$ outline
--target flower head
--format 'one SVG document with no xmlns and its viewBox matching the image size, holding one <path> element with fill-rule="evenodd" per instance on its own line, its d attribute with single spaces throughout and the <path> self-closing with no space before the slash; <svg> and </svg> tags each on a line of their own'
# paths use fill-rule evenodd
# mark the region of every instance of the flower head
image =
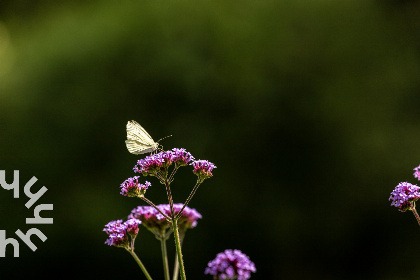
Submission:
<svg viewBox="0 0 420 280">
<path fill-rule="evenodd" d="M 145 184 L 140 184 L 138 181 L 139 176 L 134 176 L 134 177 L 126 179 L 121 185 L 121 190 L 120 194 L 130 197 L 143 197 L 147 189 L 151 186 L 150 182 L 146 181 Z"/>
<path fill-rule="evenodd" d="M 139 231 L 139 226 L 141 223 L 141 221 L 137 219 L 133 218 L 132 218 L 123 223 L 126 225 L 126 230 L 128 234 L 134 238 L 136 237 Z"/>
<path fill-rule="evenodd" d="M 153 232 L 156 236 L 160 238 L 164 238 L 166 230 L 170 228 L 170 224 L 161 213 L 151 206 L 139 206 L 132 210 L 128 218 L 133 218 L 137 219 L 141 221 L 143 226 L 144 226 L 149 230 Z M 161 205 L 156 206 L 164 213 L 167 214 L 163 210 Z"/>
<path fill-rule="evenodd" d="M 124 222 L 121 220 L 112 221 L 107 224 L 103 230 L 108 234 L 108 238 L 105 243 L 111 246 L 123 247 L 128 249 L 130 245 L 129 236 L 131 237 L 131 241 L 135 239 L 138 233 L 139 229 L 138 225 L 142 223 L 140 222 L 142 221 L 132 218 Z"/>
<path fill-rule="evenodd" d="M 411 184 L 407 182 L 400 182 L 396 187 L 391 193 L 391 197 L 388 199 L 392 201 L 391 206 L 395 206 L 395 207 L 399 208 L 399 211 L 404 212 L 407 210 L 411 210 L 412 206 L 413 208 L 413 203 L 419 199 L 420 197 L 420 191 L 419 193 L 420 188 L 416 185 Z"/>
<path fill-rule="evenodd" d="M 195 160 L 197 161 L 193 161 L 191 164 L 194 168 L 193 173 L 197 175 L 198 176 L 198 180 L 202 182 L 205 179 L 209 178 L 213 176 L 211 172 L 214 168 L 217 168 L 214 164 L 206 160 Z"/>
<path fill-rule="evenodd" d="M 106 240 L 105 244 L 107 244 L 111 246 L 122 247 L 128 248 L 129 244 L 128 236 L 126 230 L 127 226 L 121 221 L 123 220 L 119 220 L 115 221 L 112 221 L 107 224 L 103 230 L 107 233 L 109 238 Z"/>
<path fill-rule="evenodd" d="M 221 253 L 217 254 L 216 258 L 208 263 L 207 267 L 205 270 L 205 274 L 209 274 L 214 276 L 214 279 L 220 279 L 233 280 L 231 279 L 246 280 L 251 277 L 251 272 L 256 272 L 256 269 L 254 263 L 250 261 L 249 257 L 244 254 L 239 250 L 230 250 L 228 249 Z"/>
<path fill-rule="evenodd" d="M 170 224 L 161 213 L 151 206 L 139 206 L 132 210 L 128 218 L 135 218 L 141 221 L 144 226 L 156 235 L 157 238 L 167 238 L 171 232 Z M 190 228 L 194 228 L 197 224 L 198 219 L 202 218 L 201 214 L 197 211 L 186 206 L 183 211 L 178 221 L 178 228 L 181 233 L 185 233 L 186 230 Z M 165 214 L 171 217 L 171 210 L 169 204 L 162 204 L 156 206 Z M 183 203 L 173 204 L 174 208 L 175 216 L 183 208 Z"/>
<path fill-rule="evenodd" d="M 177 167 L 184 166 L 186 166 L 189 162 L 194 160 L 194 157 L 190 154 L 192 153 L 187 152 L 186 149 L 182 148 L 174 148 L 173 150 L 172 148 L 173 158 L 173 159 Z"/>
<path fill-rule="evenodd" d="M 168 151 L 163 151 L 159 153 L 153 155 L 147 156 L 143 159 L 140 159 L 137 163 L 137 165 L 133 168 L 135 172 L 143 174 L 145 176 L 149 175 L 154 176 L 159 173 L 166 174 L 168 168 L 171 164 L 175 162 L 176 169 L 181 166 L 186 166 L 190 161 L 195 160 L 193 156 L 183 148 L 175 148 Z"/>
<path fill-rule="evenodd" d="M 133 168 L 135 172 L 143 174 L 145 176 L 149 175 L 154 176 L 159 173 L 166 173 L 168 167 L 172 164 L 173 160 L 173 153 L 170 151 L 165 151 L 156 154 L 147 156 L 143 159 L 140 159 L 137 163 L 137 165 Z"/>
<path fill-rule="evenodd" d="M 413 170 L 415 171 L 413 175 L 415 175 L 413 176 L 419 180 L 420 180 L 420 164 L 419 166 L 414 168 Z"/>
</svg>

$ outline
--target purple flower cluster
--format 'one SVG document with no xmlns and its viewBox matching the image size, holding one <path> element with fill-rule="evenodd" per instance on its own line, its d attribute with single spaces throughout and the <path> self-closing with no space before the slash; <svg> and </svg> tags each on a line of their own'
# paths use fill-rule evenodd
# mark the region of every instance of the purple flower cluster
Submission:
<svg viewBox="0 0 420 280">
<path fill-rule="evenodd" d="M 391 197 L 388 199 L 392 201 L 391 206 L 395 206 L 395 207 L 399 208 L 399 211 L 404 212 L 407 210 L 411 210 L 412 207 L 414 202 L 418 200 L 420 197 L 420 191 L 419 193 L 420 188 L 416 185 L 411 184 L 407 182 L 400 182 L 396 187 L 391 193 Z"/>
<path fill-rule="evenodd" d="M 150 206 L 139 206 L 132 210 L 128 218 L 134 218 L 142 221 L 142 225 L 151 231 L 156 234 L 163 235 L 166 230 L 170 227 L 170 224 L 161 213 L 158 212 L 154 207 Z M 165 211 L 162 211 L 162 205 L 156 206 L 164 213 L 166 214 Z"/>
<path fill-rule="evenodd" d="M 126 226 L 127 227 L 126 230 L 128 234 L 135 238 L 136 237 L 139 231 L 139 226 L 141 223 L 141 221 L 137 219 L 133 218 L 131 218 L 124 223 Z"/>
<path fill-rule="evenodd" d="M 129 234 L 133 240 L 135 238 L 139 230 L 138 226 L 142 221 L 134 219 L 130 219 L 125 222 L 121 220 L 112 221 L 107 224 L 103 230 L 108 234 L 108 238 L 105 243 L 106 244 L 112 246 L 128 248 L 130 243 L 128 236 Z"/>
<path fill-rule="evenodd" d="M 404 212 L 408 210 L 414 210 L 415 206 L 414 202 L 420 198 L 420 187 L 407 182 L 400 182 L 391 193 L 389 200 L 392 200 L 391 206 L 395 206 L 395 207 L 399 208 L 399 211 Z M 420 180 L 420 165 L 413 169 L 414 171 L 414 177 Z"/>
<path fill-rule="evenodd" d="M 147 156 L 143 159 L 139 160 L 134 168 L 133 168 L 135 172 L 143 174 L 145 176 L 149 175 L 154 176 L 158 173 L 166 173 L 167 168 L 173 163 L 175 163 L 176 168 L 187 165 L 189 162 L 194 160 L 193 156 L 183 148 L 174 148 L 174 149 Z"/>
<path fill-rule="evenodd" d="M 140 220 L 145 227 L 147 228 L 160 238 L 163 238 L 167 236 L 166 230 L 170 229 L 170 224 L 161 213 L 151 206 L 139 206 L 132 210 L 128 218 L 134 218 Z M 194 228 L 197 224 L 197 220 L 202 218 L 201 214 L 194 209 L 192 209 L 186 206 L 183 211 L 178 221 L 179 232 L 184 232 L 190 228 Z M 169 204 L 162 204 L 156 206 L 165 214 L 171 217 L 171 210 Z M 178 204 L 174 204 L 174 208 L 175 216 L 182 208 L 183 206 L 182 202 Z"/>
<path fill-rule="evenodd" d="M 203 180 L 213 176 L 211 172 L 214 168 L 217 168 L 214 164 L 206 160 L 196 160 L 198 161 L 194 161 L 190 164 L 194 167 L 193 173 L 197 175 L 200 182 L 205 181 Z"/>
<path fill-rule="evenodd" d="M 415 171 L 413 175 L 415 175 L 413 176 L 419 180 L 420 180 L 420 164 L 419 166 L 414 168 L 413 170 Z"/>
<path fill-rule="evenodd" d="M 187 166 L 190 161 L 194 161 L 196 159 L 190 154 L 192 153 L 187 152 L 186 149 L 182 148 L 174 148 L 172 150 L 174 161 L 177 166 L 177 167 L 182 166 Z"/>
<path fill-rule="evenodd" d="M 143 197 L 147 189 L 151 186 L 150 182 L 146 181 L 145 184 L 140 184 L 138 181 L 139 176 L 134 176 L 134 177 L 126 179 L 121 185 L 121 190 L 120 194 L 130 197 Z"/>
<path fill-rule="evenodd" d="M 170 158 L 170 154 L 167 153 L 169 152 L 161 152 L 159 153 L 147 156 L 143 159 L 139 160 L 134 168 L 134 172 L 140 173 L 144 175 L 145 176 L 149 175 L 154 176 L 158 173 L 161 172 L 165 172 L 165 171 L 172 163 L 171 159 Z"/>
<path fill-rule="evenodd" d="M 205 270 L 205 274 L 209 274 L 214 276 L 214 279 L 221 280 L 219 279 L 233 280 L 231 279 L 243 280 L 248 280 L 251 276 L 251 272 L 256 272 L 256 269 L 254 263 L 250 261 L 249 257 L 244 254 L 239 250 L 230 250 L 228 249 L 221 253 L 217 254 L 216 258 L 208 263 L 208 265 Z"/>
</svg>

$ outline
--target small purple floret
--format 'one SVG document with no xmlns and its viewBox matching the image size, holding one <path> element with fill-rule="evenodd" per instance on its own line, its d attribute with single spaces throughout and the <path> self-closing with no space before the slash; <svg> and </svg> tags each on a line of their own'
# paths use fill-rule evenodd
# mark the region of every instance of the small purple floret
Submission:
<svg viewBox="0 0 420 280">
<path fill-rule="evenodd" d="M 146 181 L 145 184 L 140 184 L 138 181 L 139 176 L 134 176 L 134 177 L 126 179 L 121 185 L 121 190 L 120 194 L 130 197 L 143 197 L 147 189 L 151 186 L 150 182 Z"/>
<path fill-rule="evenodd" d="M 413 170 L 415 171 L 413 175 L 415 175 L 413 176 L 419 180 L 420 180 L 420 164 L 419 166 L 414 168 Z"/>
<path fill-rule="evenodd" d="M 174 161 L 177 166 L 186 166 L 189 162 L 194 160 L 194 157 L 190 154 L 192 153 L 187 152 L 186 149 L 182 148 L 174 148 L 173 150 L 172 148 L 173 157 Z"/>
<path fill-rule="evenodd" d="M 134 237 L 137 236 L 137 235 L 139 231 L 139 226 L 141 223 L 141 221 L 137 219 L 133 218 L 132 218 L 123 223 L 125 224 L 127 228 L 126 229 L 127 233 Z"/>
<path fill-rule="evenodd" d="M 109 238 L 106 240 L 105 244 L 112 246 L 121 247 L 128 247 L 128 237 L 126 231 L 127 226 L 123 223 L 122 224 L 122 220 L 118 220 L 116 221 L 112 221 L 107 224 L 103 230 L 107 233 Z"/>
<path fill-rule="evenodd" d="M 411 209 L 413 206 L 414 202 L 418 200 L 420 197 L 420 191 L 419 193 L 420 188 L 416 185 L 411 184 L 407 182 L 400 182 L 396 187 L 391 193 L 391 197 L 388 199 L 392 201 L 391 206 L 395 206 L 395 207 L 399 208 L 399 211 L 404 212 Z"/>
<path fill-rule="evenodd" d="M 106 244 L 112 246 L 120 247 L 129 248 L 129 240 L 128 236 L 129 234 L 133 240 L 137 236 L 139 229 L 139 225 L 142 221 L 132 218 L 123 223 L 123 221 L 121 220 L 112 221 L 107 224 L 103 230 L 108 234 L 108 238 L 105 243 Z"/>
<path fill-rule="evenodd" d="M 256 269 L 254 263 L 250 261 L 249 257 L 244 254 L 239 250 L 230 250 L 228 249 L 221 253 L 217 254 L 216 258 L 208 263 L 208 265 L 205 270 L 205 274 L 209 274 L 214 276 L 214 279 L 221 279 L 230 280 L 234 279 L 241 280 L 248 280 L 251 276 L 251 272 L 256 272 Z"/>
<path fill-rule="evenodd" d="M 214 168 L 218 168 L 215 165 L 207 160 L 195 160 L 197 161 L 193 161 L 191 164 L 194 168 L 193 173 L 197 175 L 200 181 L 202 181 L 213 176 L 211 172 Z"/>
</svg>

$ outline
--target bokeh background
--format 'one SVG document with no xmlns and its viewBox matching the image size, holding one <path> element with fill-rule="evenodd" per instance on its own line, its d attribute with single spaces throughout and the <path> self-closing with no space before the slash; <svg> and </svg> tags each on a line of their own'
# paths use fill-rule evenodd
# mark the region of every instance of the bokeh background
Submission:
<svg viewBox="0 0 420 280">
<path fill-rule="evenodd" d="M 124 144 L 126 122 L 133 119 L 142 124 L 155 140 L 173 134 L 162 142 L 165 148 L 184 147 L 197 158 L 210 160 L 217 165 L 213 178 L 205 181 L 190 204 L 204 216 L 196 228 L 187 232 L 183 250 L 188 279 L 212 279 L 203 274 L 207 262 L 226 248 L 240 249 L 255 262 L 258 271 L 251 279 L 417 279 L 420 275 L 417 253 L 420 249 L 420 230 L 412 213 L 401 213 L 388 202 L 390 192 L 401 180 L 416 183 L 411 170 L 420 164 L 420 1 L 335 1 L 241 0 L 190 1 L 98 0 L 94 1 L 0 0 L 0 170 L 5 170 L 8 182 L 13 181 L 13 170 L 20 170 L 20 198 L 13 198 L 11 191 L 0 189 L 0 229 L 7 231 L 7 237 L 18 238 L 14 233 L 18 228 L 25 232 L 34 225 L 25 225 L 25 219 L 33 216 L 33 208 L 27 209 L 23 186 L 34 175 L 38 180 L 32 190 L 46 186 L 48 190 L 37 203 L 54 204 L 54 210 L 41 212 L 42 216 L 55 218 L 53 225 L 36 225 L 48 238 L 44 243 L 34 236 L 32 240 L 39 250 L 32 252 L 21 240 L 19 258 L 13 258 L 11 247 L 0 261 L 1 279 L 27 279 L 39 276 L 49 279 L 72 277 L 76 279 L 143 279 L 141 272 L 129 254 L 123 250 L 105 245 L 106 235 L 102 230 L 107 221 L 125 217 L 136 205 L 145 205 L 141 200 L 120 196 L 119 185 L 134 174 L 132 169 L 139 157 L 128 153 Z M 155 279 L 163 279 L 159 242 L 144 228 L 136 241 L 136 251 Z M 179 203 L 186 198 L 197 178 L 185 167 L 173 183 L 174 200 Z M 165 190 L 152 178 L 146 178 L 153 183 L 146 196 L 156 203 L 165 203 Z M 168 243 L 172 263 L 174 253 L 171 238 Z"/>
</svg>

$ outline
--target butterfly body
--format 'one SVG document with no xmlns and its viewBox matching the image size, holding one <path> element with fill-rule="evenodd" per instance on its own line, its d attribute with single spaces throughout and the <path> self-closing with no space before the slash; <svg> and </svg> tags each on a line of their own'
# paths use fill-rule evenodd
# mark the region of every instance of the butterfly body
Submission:
<svg viewBox="0 0 420 280">
<path fill-rule="evenodd" d="M 129 152 L 136 155 L 141 154 L 152 152 L 159 148 L 159 144 L 155 142 L 152 138 L 140 124 L 133 120 L 128 122 L 126 126 L 127 134 L 126 146 Z"/>
</svg>

